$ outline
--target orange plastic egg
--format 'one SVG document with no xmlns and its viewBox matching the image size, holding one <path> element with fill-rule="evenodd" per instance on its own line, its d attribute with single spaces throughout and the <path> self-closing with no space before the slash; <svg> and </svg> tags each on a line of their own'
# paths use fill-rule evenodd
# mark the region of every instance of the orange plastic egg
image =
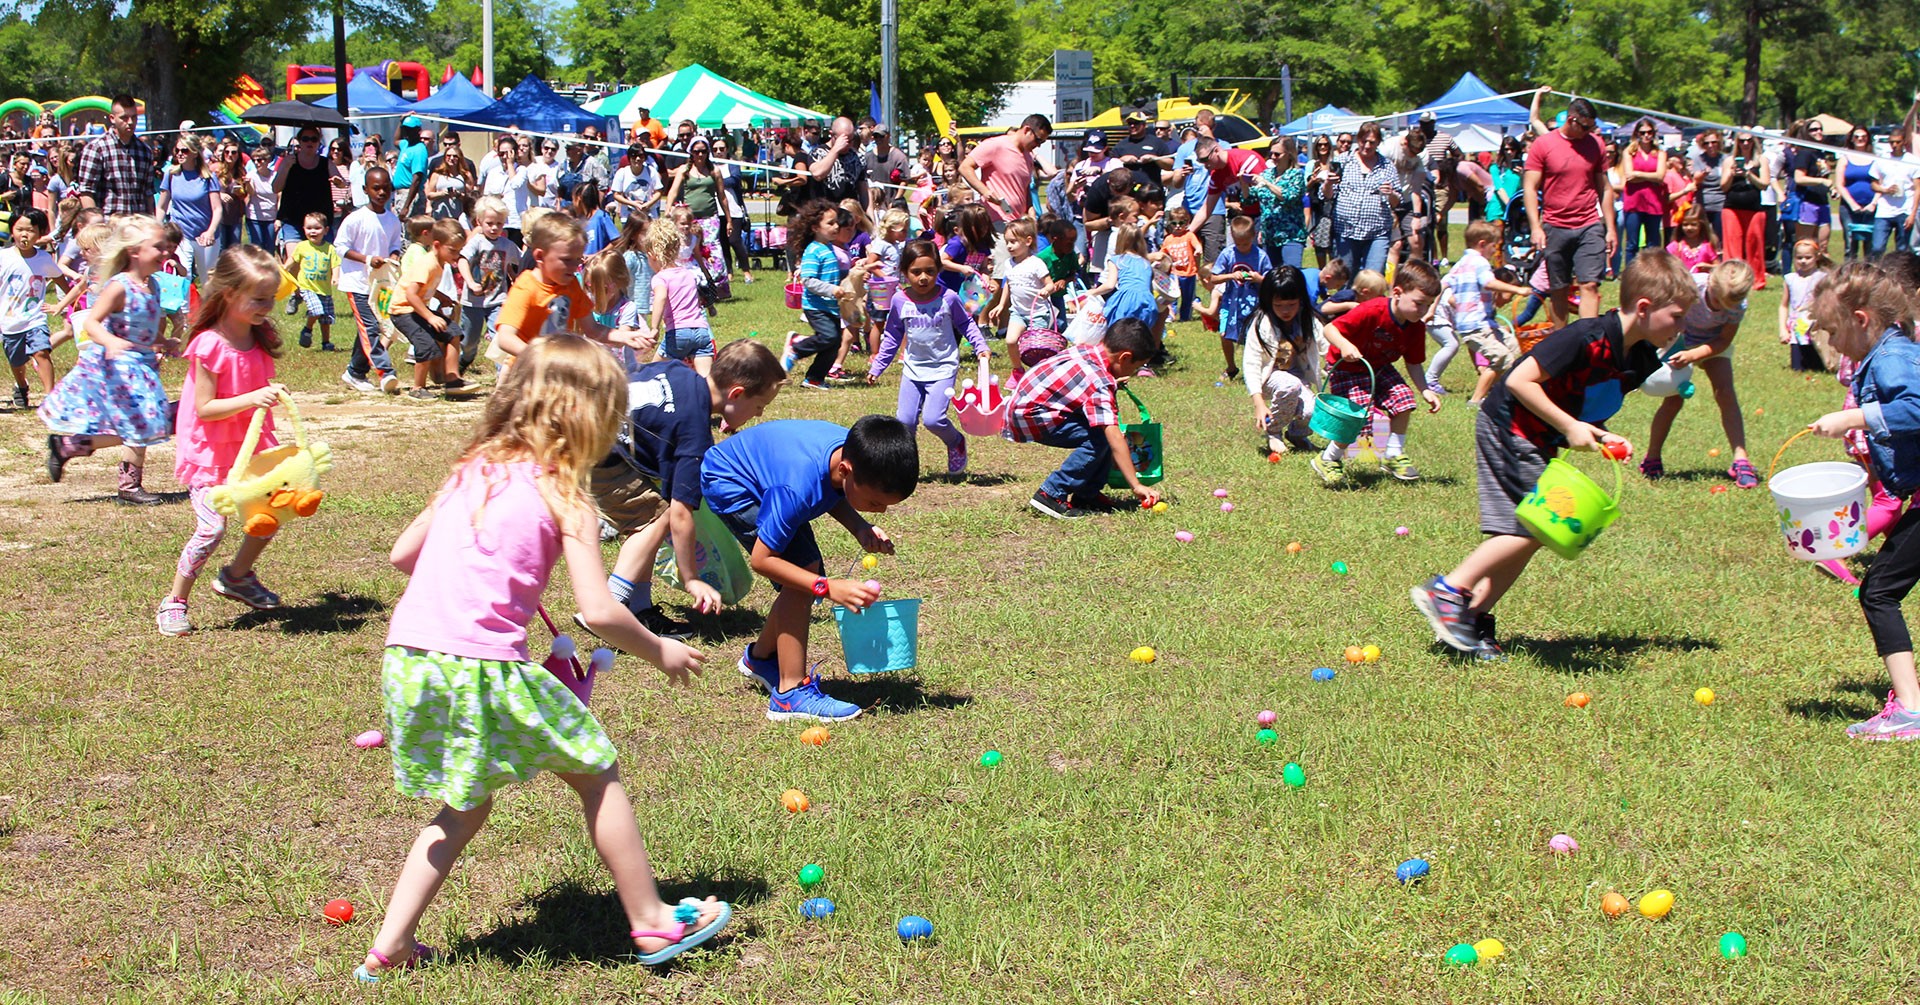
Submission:
<svg viewBox="0 0 1920 1005">
<path fill-rule="evenodd" d="M 1602 897 L 1600 907 L 1603 913 L 1610 918 L 1618 918 L 1630 908 L 1630 903 L 1627 898 L 1617 892 L 1610 891 Z"/>
<path fill-rule="evenodd" d="M 1287 544 L 1286 549 L 1289 554 L 1298 554 L 1305 548 L 1298 540 Z"/>
<path fill-rule="evenodd" d="M 782 794 L 781 799 L 783 806 L 791 813 L 799 813 L 807 811 L 810 806 L 810 802 L 807 796 L 801 791 L 797 789 L 789 789 Z"/>
<path fill-rule="evenodd" d="M 1364 659 L 1364 650 L 1359 646 L 1348 646 L 1344 651 L 1344 658 L 1350 663 L 1361 663 Z"/>
<path fill-rule="evenodd" d="M 800 734 L 801 743 L 817 746 L 824 745 L 830 740 L 829 732 L 824 726 L 815 726 L 807 729 Z"/>
<path fill-rule="evenodd" d="M 1566 697 L 1564 703 L 1567 707 L 1578 708 L 1584 708 L 1589 704 L 1590 696 L 1583 692 L 1574 692 Z"/>
</svg>

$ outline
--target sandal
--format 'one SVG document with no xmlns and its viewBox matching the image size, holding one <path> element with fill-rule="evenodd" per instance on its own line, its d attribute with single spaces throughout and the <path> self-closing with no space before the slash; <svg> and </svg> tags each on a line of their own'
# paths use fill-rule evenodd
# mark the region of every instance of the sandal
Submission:
<svg viewBox="0 0 1920 1005">
<path fill-rule="evenodd" d="M 637 962 L 651 966 L 665 963 L 684 952 L 707 941 L 727 925 L 731 917 L 731 906 L 725 901 L 712 902 L 719 908 L 719 914 L 710 922 L 697 930 L 689 931 L 689 926 L 697 920 L 701 910 L 708 902 L 689 897 L 681 900 L 674 910 L 675 922 L 668 930 L 636 930 L 630 933 L 631 939 L 654 938 L 666 940 L 671 944 L 655 952 L 635 955 Z"/>
<path fill-rule="evenodd" d="M 1664 466 L 1659 458 L 1647 458 L 1642 461 L 1639 467 L 1643 476 L 1651 481 L 1661 479 L 1664 475 Z"/>
<path fill-rule="evenodd" d="M 1749 459 L 1743 458 L 1735 461 L 1728 470 L 1728 475 L 1734 480 L 1736 487 L 1743 489 L 1751 489 L 1759 486 L 1760 480 L 1756 470 Z"/>
<path fill-rule="evenodd" d="M 377 984 L 382 980 L 382 976 L 389 971 L 410 969 L 431 963 L 437 955 L 436 951 L 429 946 L 416 942 L 413 953 L 397 964 L 375 949 L 369 948 L 368 953 L 382 968 L 381 973 L 374 973 L 368 970 L 364 962 L 354 970 L 354 977 L 362 983 Z"/>
</svg>

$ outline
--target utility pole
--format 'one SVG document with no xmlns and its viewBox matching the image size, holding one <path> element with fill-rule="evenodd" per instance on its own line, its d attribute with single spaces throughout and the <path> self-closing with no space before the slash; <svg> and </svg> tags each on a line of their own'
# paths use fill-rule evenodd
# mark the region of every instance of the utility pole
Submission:
<svg viewBox="0 0 1920 1005">
<path fill-rule="evenodd" d="M 882 62 L 880 88 L 881 98 L 881 120 L 887 128 L 889 136 L 897 140 L 898 136 L 897 127 L 897 0 L 881 0 L 881 50 Z"/>
<path fill-rule="evenodd" d="M 347 91 L 346 32 L 344 20 L 344 0 L 334 0 L 332 7 L 333 50 L 334 76 L 336 88 L 336 109 L 343 118 L 349 114 L 349 103 Z"/>
<path fill-rule="evenodd" d="M 483 60 L 482 64 L 483 82 L 483 92 L 488 99 L 496 98 L 494 70 L 493 29 L 493 0 L 483 0 Z"/>
</svg>

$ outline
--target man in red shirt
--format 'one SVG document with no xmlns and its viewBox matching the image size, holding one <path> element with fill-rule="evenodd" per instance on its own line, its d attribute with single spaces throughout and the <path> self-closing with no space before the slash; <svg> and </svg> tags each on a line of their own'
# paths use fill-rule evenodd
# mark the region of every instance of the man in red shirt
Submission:
<svg viewBox="0 0 1920 1005">
<path fill-rule="evenodd" d="M 1051 136 L 1052 124 L 1044 115 L 1034 114 L 1026 117 L 1020 126 L 1006 134 L 984 140 L 967 153 L 957 169 L 962 180 L 977 193 L 989 211 L 996 233 L 1004 232 L 1006 222 L 1032 215 L 1030 189 L 1036 174 L 1044 180 L 1054 173 L 1035 164 L 1032 152 Z"/>
<path fill-rule="evenodd" d="M 1195 143 L 1193 158 L 1209 172 L 1209 187 L 1206 199 L 1199 210 L 1195 211 L 1191 229 L 1198 233 L 1206 223 L 1213 208 L 1226 190 L 1243 179 L 1258 175 L 1266 169 L 1266 161 L 1255 152 L 1222 144 L 1212 137 L 1204 136 Z"/>
<path fill-rule="evenodd" d="M 1586 319 L 1600 316 L 1599 283 L 1605 264 L 1618 245 L 1612 212 L 1601 213 L 1600 206 L 1611 207 L 1612 197 L 1604 148 L 1594 130 L 1598 117 L 1588 100 L 1576 97 L 1571 101 L 1563 125 L 1532 143 L 1527 154 L 1523 181 L 1525 205 L 1530 216 L 1532 243 L 1545 257 L 1550 295 L 1550 316 L 1556 328 L 1566 324 L 1569 288 L 1577 285 L 1580 296 L 1579 315 Z"/>
</svg>

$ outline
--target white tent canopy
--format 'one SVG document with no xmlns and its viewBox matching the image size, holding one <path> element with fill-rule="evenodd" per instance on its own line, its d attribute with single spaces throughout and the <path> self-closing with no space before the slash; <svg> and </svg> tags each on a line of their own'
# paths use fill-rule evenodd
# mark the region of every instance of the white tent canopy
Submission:
<svg viewBox="0 0 1920 1005">
<path fill-rule="evenodd" d="M 807 122 L 828 122 L 833 117 L 758 93 L 696 63 L 629 89 L 589 102 L 584 107 L 590 112 L 617 117 L 622 126 L 629 129 L 638 119 L 640 108 L 648 109 L 652 118 L 668 124 L 691 118 L 700 129 L 745 129 L 766 126 L 797 126 Z"/>
</svg>

